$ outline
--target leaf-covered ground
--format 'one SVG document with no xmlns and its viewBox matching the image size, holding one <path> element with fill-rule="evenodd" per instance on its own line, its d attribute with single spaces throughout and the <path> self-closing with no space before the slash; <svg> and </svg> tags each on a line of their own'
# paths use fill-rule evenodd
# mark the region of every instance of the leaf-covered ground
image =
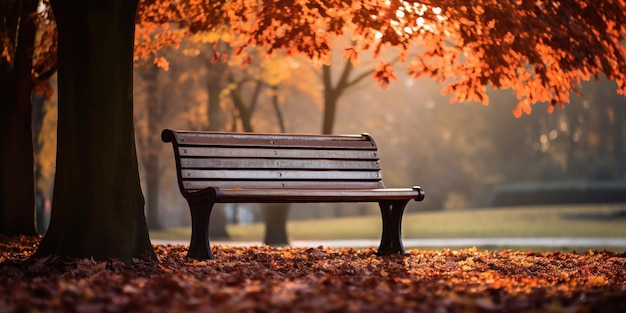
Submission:
<svg viewBox="0 0 626 313">
<path fill-rule="evenodd" d="M 184 258 L 186 246 L 154 246 L 161 262 L 152 265 L 138 260 L 129 265 L 118 261 L 98 262 L 91 260 L 65 260 L 53 257 L 30 262 L 24 262 L 34 251 L 39 239 L 31 237 L 0 237 L 0 312 L 349 312 L 626 312 L 626 255 L 607 252 L 561 253 L 541 253 L 506 251 L 492 252 L 473 249 L 428 251 L 411 249 L 408 256 L 377 257 L 373 249 L 282 248 L 213 246 L 216 260 L 200 262 Z"/>
</svg>

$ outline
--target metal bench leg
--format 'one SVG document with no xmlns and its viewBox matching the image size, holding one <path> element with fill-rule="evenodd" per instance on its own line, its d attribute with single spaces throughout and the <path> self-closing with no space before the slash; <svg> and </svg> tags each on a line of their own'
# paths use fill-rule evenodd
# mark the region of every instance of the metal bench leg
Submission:
<svg viewBox="0 0 626 313">
<path fill-rule="evenodd" d="M 210 216 L 214 203 L 210 202 L 194 202 L 188 201 L 191 213 L 192 227 L 191 239 L 188 252 L 187 257 L 201 260 L 214 259 L 214 257 L 210 249 L 209 234 L 209 222 Z"/>
<path fill-rule="evenodd" d="M 405 250 L 401 238 L 401 227 L 403 212 L 409 200 L 397 200 L 395 201 L 383 201 L 379 202 L 382 219 L 382 231 L 381 242 L 377 254 L 380 256 L 398 253 L 405 254 Z"/>
</svg>

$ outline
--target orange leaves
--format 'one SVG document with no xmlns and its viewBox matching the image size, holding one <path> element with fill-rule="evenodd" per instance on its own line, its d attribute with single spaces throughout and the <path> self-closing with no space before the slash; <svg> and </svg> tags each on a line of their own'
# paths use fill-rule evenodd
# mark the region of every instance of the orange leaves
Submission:
<svg viewBox="0 0 626 313">
<path fill-rule="evenodd" d="M 620 42 L 624 42 L 624 33 L 614 32 L 615 26 L 626 21 L 624 2 L 618 10 L 617 4 L 589 4 L 583 5 L 579 2 L 561 1 L 550 6 L 537 6 L 530 2 L 506 3 L 498 2 L 497 6 L 485 1 L 464 1 L 465 5 L 444 5 L 445 1 L 440 1 L 437 5 L 445 7 L 447 19 L 441 21 L 441 28 L 433 28 L 431 32 L 421 37 L 419 43 L 426 48 L 415 54 L 414 59 L 408 67 L 411 76 L 432 76 L 447 84 L 442 93 L 453 93 L 453 101 L 464 101 L 473 100 L 487 103 L 484 86 L 490 85 L 496 88 L 513 89 L 520 101 L 514 113 L 517 117 L 531 112 L 531 105 L 540 102 L 551 102 L 550 110 L 569 102 L 569 92 L 578 93 L 580 81 L 602 72 L 618 82 L 619 91 L 625 91 L 624 78 L 626 67 L 626 51 Z M 445 59 L 453 50 L 461 52 L 460 58 Z M 586 10 L 582 16 L 579 10 Z"/>
<path fill-rule="evenodd" d="M 513 113 L 516 118 L 520 118 L 523 114 L 524 113 L 528 115 L 532 112 L 531 104 L 528 98 L 526 98 L 518 102 L 518 103 L 513 111 Z"/>
<path fill-rule="evenodd" d="M 236 48 L 239 52 L 246 46 L 258 46 L 270 54 L 282 50 L 288 55 L 301 55 L 320 63 L 327 63 L 330 57 L 332 36 L 350 35 L 356 42 L 354 47 L 344 51 L 344 58 L 348 58 L 356 65 L 362 52 L 373 52 L 375 57 L 389 51 L 398 55 L 403 64 L 405 56 L 409 56 L 408 72 L 413 77 L 427 76 L 437 79 L 445 85 L 443 92 L 453 94 L 453 101 L 477 101 L 487 104 L 486 86 L 502 89 L 511 89 L 520 100 L 515 115 L 531 112 L 531 106 L 539 102 L 547 102 L 559 107 L 568 102 L 570 92 L 576 92 L 581 80 L 586 80 L 604 73 L 608 78 L 617 82 L 619 92 L 626 93 L 626 48 L 623 44 L 626 39 L 626 3 L 622 1 L 596 1 L 562 0 L 545 3 L 529 1 L 459 0 L 440 0 L 428 2 L 371 0 L 349 1 L 342 0 L 256 1 L 247 0 L 227 1 L 159 1 L 145 0 L 140 7 L 137 53 L 141 58 L 153 54 L 159 47 L 177 44 L 176 40 L 202 31 L 226 28 L 234 35 L 226 41 L 237 40 Z M 391 67 L 381 62 L 373 76 L 383 88 L 396 79 Z M 174 28 L 163 31 L 171 35 L 152 36 L 150 24 L 174 23 L 186 32 L 176 33 Z M 152 41 L 161 42 L 157 44 L 142 43 Z"/>
<path fill-rule="evenodd" d="M 389 63 L 383 62 L 379 62 L 376 67 L 372 75 L 382 88 L 386 88 L 390 83 L 392 81 L 397 81 L 397 77 L 394 72 L 392 67 Z"/>
<path fill-rule="evenodd" d="M 507 45 L 511 45 L 514 43 L 515 39 L 515 35 L 510 31 L 508 31 L 505 35 L 502 40 L 503 40 L 503 44 Z"/>
<path fill-rule="evenodd" d="M 136 26 L 135 33 L 135 38 L 134 61 L 143 60 L 154 58 L 159 50 L 165 47 L 171 47 L 178 48 L 181 42 L 186 35 L 186 30 L 182 29 L 170 28 L 169 24 L 160 24 L 145 22 Z M 153 60 L 155 64 L 162 61 Z"/>
<path fill-rule="evenodd" d="M 356 68 L 360 65 L 360 61 L 359 54 L 355 47 L 349 47 L 344 50 L 344 54 L 342 58 L 344 60 L 348 59 Z"/>
<path fill-rule="evenodd" d="M 166 71 L 170 70 L 169 69 L 169 62 L 163 57 L 155 57 L 153 61 L 154 61 L 154 64 Z"/>
<path fill-rule="evenodd" d="M 486 92 L 487 90 L 485 85 L 480 84 L 473 80 L 467 78 L 455 83 L 451 83 L 442 90 L 442 94 L 452 94 L 450 101 L 451 103 L 456 102 L 475 101 L 487 105 L 489 104 L 489 98 Z"/>
</svg>

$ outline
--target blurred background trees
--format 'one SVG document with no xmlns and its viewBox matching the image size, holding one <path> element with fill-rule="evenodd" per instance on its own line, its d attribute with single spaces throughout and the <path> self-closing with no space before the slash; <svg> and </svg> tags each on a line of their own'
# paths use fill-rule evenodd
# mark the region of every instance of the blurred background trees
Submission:
<svg viewBox="0 0 626 313">
<path fill-rule="evenodd" d="M 574 96 L 564 109 L 546 113 L 556 104 L 541 102 L 533 113 L 516 118 L 510 113 L 517 107 L 520 114 L 520 99 L 512 92 L 487 90 L 491 104 L 488 108 L 478 103 L 449 104 L 451 96 L 441 96 L 441 83 L 425 78 L 414 79 L 407 74 L 394 74 L 397 81 L 384 90 L 379 88 L 374 80 L 360 78 L 382 73 L 370 55 L 350 49 L 348 60 L 339 53 L 333 55 L 331 62 L 309 61 L 279 53 L 273 57 L 252 51 L 239 58 L 226 57 L 234 50 L 228 29 L 219 29 L 209 32 L 196 32 L 193 37 L 183 40 L 179 49 L 166 48 L 158 50 L 156 64 L 170 69 L 160 71 L 153 62 L 137 60 L 135 72 L 135 119 L 143 188 L 147 201 L 146 212 L 151 229 L 188 225 L 186 205 L 178 194 L 168 151 L 160 141 L 160 129 L 167 128 L 272 132 L 297 132 L 372 133 L 381 147 L 388 185 L 422 184 L 428 191 L 427 200 L 409 209 L 419 210 L 463 209 L 488 205 L 493 187 L 515 183 L 621 181 L 625 179 L 624 152 L 624 97 L 617 94 L 617 83 L 606 80 L 584 83 L 581 89 L 583 96 Z M 54 125 L 56 113 L 53 100 L 39 100 L 46 110 L 38 111 L 36 119 L 43 121 L 42 127 L 33 124 L 38 167 L 37 184 L 44 198 L 49 198 L 54 170 Z M 292 210 L 291 219 L 377 213 L 376 207 L 333 204 L 323 204 L 327 210 Z M 257 221 L 263 218 L 253 206 L 228 208 L 222 216 L 230 221 Z M 425 73 L 439 79 L 435 68 L 423 64 Z M 475 14 L 468 27 L 480 22 L 480 14 Z M 492 42 L 486 46 L 500 51 L 500 42 Z M 428 10 L 427 18 L 437 20 L 440 15 Z M 212 230 L 227 236 L 226 231 L 212 225 Z M 480 39 L 468 29 L 467 39 Z M 469 40 L 468 47 L 483 44 Z M 292 47 L 290 41 L 276 43 Z M 48 66 L 45 72 L 54 72 L 54 67 Z M 396 59 L 392 58 L 385 61 L 392 65 Z M 482 12 L 493 17 L 496 12 Z M 174 24 L 169 31 L 179 31 Z M 343 42 L 351 42 L 347 34 Z M 181 38 L 171 38 L 171 44 Z"/>
<path fill-rule="evenodd" d="M 426 78 L 416 80 L 398 74 L 398 81 L 384 90 L 377 87 L 375 81 L 366 79 L 347 91 L 338 101 L 334 133 L 371 133 L 381 148 L 385 179 L 390 187 L 418 183 L 428 188 L 428 201 L 408 206 L 410 211 L 467 209 L 489 205 L 490 194 L 495 186 L 516 183 L 624 181 L 624 147 L 623 106 L 626 100 L 615 92 L 615 83 L 606 80 L 584 83 L 582 90 L 584 97 L 575 96 L 565 109 L 550 113 L 540 108 L 532 114 L 517 118 L 511 114 L 517 103 L 514 95 L 506 91 L 488 91 L 492 104 L 488 107 L 474 102 L 450 104 L 448 96 L 441 96 L 439 83 Z M 225 64 L 219 89 L 206 88 L 211 80 L 215 85 L 214 63 L 201 60 L 202 55 L 191 56 L 180 51 L 197 48 L 198 43 L 188 42 L 183 49 L 165 51 L 170 64 L 167 72 L 149 64 L 137 64 L 135 71 L 136 128 L 143 186 L 147 200 L 147 214 L 151 226 L 155 228 L 185 226 L 190 222 L 186 206 L 178 192 L 169 149 L 159 141 L 162 128 L 210 129 L 211 92 L 218 92 L 219 112 L 225 130 L 271 132 L 320 132 L 324 114 L 323 83 L 320 69 L 300 59 L 287 57 L 264 61 L 262 65 L 242 68 L 236 63 Z M 316 218 L 363 214 L 378 214 L 377 207 L 366 204 L 314 204 L 325 208 L 321 210 L 306 210 L 295 204 L 288 216 L 293 219 Z M 230 223 L 263 221 L 262 211 L 253 205 L 225 206 L 224 218 Z M 53 152 L 48 148 L 37 158 L 50 164 Z M 53 137 L 54 128 L 46 125 L 40 132 L 44 138 Z M 51 184 L 49 165 L 39 184 Z M 279 73 L 284 77 L 274 82 L 271 72 Z M 354 69 L 357 74 L 368 69 L 366 65 Z M 55 118 L 47 117 L 43 124 L 53 123 Z M 275 110 L 275 103 L 279 104 L 280 120 Z M 258 85 L 263 85 L 262 92 L 256 91 Z"/>
</svg>

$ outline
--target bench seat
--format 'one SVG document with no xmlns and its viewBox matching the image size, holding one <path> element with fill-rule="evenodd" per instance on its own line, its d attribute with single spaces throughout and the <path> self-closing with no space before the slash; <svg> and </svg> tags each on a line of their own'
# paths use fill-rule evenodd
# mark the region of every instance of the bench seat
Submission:
<svg viewBox="0 0 626 313">
<path fill-rule="evenodd" d="M 302 202 L 306 203 L 323 202 L 375 202 L 383 200 L 407 200 L 424 198 L 423 190 L 419 187 L 411 188 L 360 189 L 334 189 L 330 190 L 314 189 L 225 189 L 209 187 L 205 189 L 190 193 L 188 197 L 197 197 L 210 200 L 216 203 L 287 203 Z"/>
</svg>

